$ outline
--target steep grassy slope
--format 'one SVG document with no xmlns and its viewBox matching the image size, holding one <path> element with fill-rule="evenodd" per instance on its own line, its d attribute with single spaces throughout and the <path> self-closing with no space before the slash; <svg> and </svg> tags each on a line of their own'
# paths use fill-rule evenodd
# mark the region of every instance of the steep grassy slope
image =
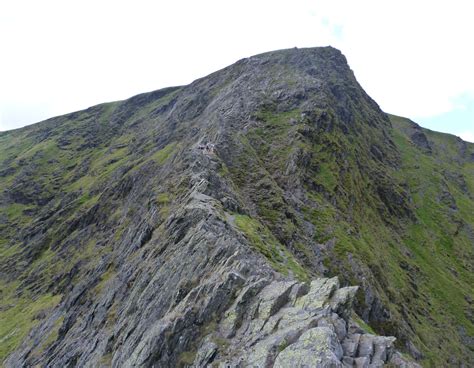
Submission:
<svg viewBox="0 0 474 368">
<path fill-rule="evenodd" d="M 254 212 L 271 230 L 308 268 L 330 275 L 344 275 L 347 284 L 362 284 L 365 292 L 359 295 L 358 311 L 378 333 L 397 334 L 399 346 L 425 362 L 427 366 L 457 365 L 472 360 L 473 312 L 472 298 L 474 294 L 473 257 L 473 234 L 472 155 L 474 146 L 449 135 L 426 132 L 429 151 L 412 137 L 414 124 L 395 117 L 391 118 L 394 127 L 376 131 L 358 131 L 340 127 L 334 118 L 293 111 L 282 113 L 265 111 L 257 115 L 256 122 L 238 140 L 247 147 L 229 162 L 229 171 L 245 197 L 249 197 Z M 419 135 L 425 131 L 417 128 Z"/>
<path fill-rule="evenodd" d="M 13 352 L 7 364 L 48 364 L 54 366 L 96 364 L 120 366 L 139 361 L 144 365 L 184 363 L 194 356 L 197 342 L 220 322 L 220 314 L 242 285 L 228 276 L 236 269 L 249 280 L 273 277 L 271 269 L 287 277 L 306 281 L 317 275 L 338 276 L 348 285 L 361 285 L 356 304 L 357 313 L 378 333 L 398 336 L 397 345 L 427 366 L 454 366 L 473 363 L 474 207 L 474 146 L 451 136 L 421 129 L 406 119 L 384 114 L 359 86 L 341 53 L 331 48 L 277 51 L 246 59 L 184 87 L 166 89 L 45 121 L 16 131 L 0 133 L 0 342 L 0 361 Z M 216 143 L 216 153 L 206 153 L 196 147 L 207 142 Z M 197 300 L 182 315 L 178 306 L 191 296 Z"/>
<path fill-rule="evenodd" d="M 347 283 L 360 283 L 364 285 L 365 295 L 360 295 L 359 312 L 380 333 L 396 333 L 402 346 L 427 364 L 436 366 L 461 364 L 465 359 L 472 360 L 473 239 L 472 234 L 472 178 L 473 146 L 449 135 L 426 132 L 412 123 L 401 124 L 399 119 L 393 118 L 393 128 L 367 113 L 367 105 L 353 105 L 339 106 L 342 111 L 323 109 L 278 111 L 278 106 L 265 106 L 236 142 L 232 150 L 234 157 L 229 160 L 229 171 L 245 197 L 250 199 L 249 205 L 280 240 L 298 256 L 301 262 L 330 275 L 345 275 Z M 350 90 L 345 90 L 346 96 L 353 96 Z"/>
<path fill-rule="evenodd" d="M 19 130 L 0 134 L 0 186 L 3 190 L 0 197 L 0 267 L 1 283 L 0 334 L 1 338 L 0 360 L 17 348 L 32 327 L 55 307 L 72 284 L 79 281 L 78 274 L 86 273 L 99 267 L 99 273 L 95 277 L 98 289 L 113 271 L 102 263 L 101 257 L 110 257 L 109 237 L 119 240 L 127 230 L 129 212 L 140 211 L 141 206 L 154 206 L 164 213 L 171 196 L 166 187 L 151 188 L 150 199 L 138 206 L 124 202 L 121 214 L 114 203 L 121 200 L 117 192 L 130 190 L 130 182 L 139 171 L 159 170 L 178 148 L 178 144 L 158 134 L 159 128 L 152 132 L 148 128 L 153 122 L 147 114 L 150 109 L 159 108 L 169 101 L 175 91 L 169 88 L 142 99 L 141 95 L 124 103 L 105 104 Z M 142 117 L 145 113 L 148 119 L 145 124 Z M 151 104 L 145 99 L 152 97 Z M 100 225 L 105 232 L 97 230 Z M 144 144 L 145 135 L 148 142 Z"/>
<path fill-rule="evenodd" d="M 409 306 L 419 313 L 408 312 L 408 319 L 419 332 L 420 345 L 425 347 L 436 346 L 449 356 L 455 352 L 459 354 L 465 349 L 466 354 L 473 356 L 474 314 L 473 296 L 474 292 L 474 206 L 473 184 L 474 174 L 474 145 L 464 142 L 457 137 L 421 129 L 413 123 L 403 118 L 390 116 L 395 128 L 394 137 L 401 153 L 403 164 L 398 174 L 406 180 L 412 199 L 417 221 L 408 225 L 403 233 L 402 241 L 410 252 L 406 274 L 411 278 L 413 294 Z M 428 357 L 434 359 L 432 354 L 427 353 Z M 447 363 L 455 364 L 454 360 Z"/>
</svg>

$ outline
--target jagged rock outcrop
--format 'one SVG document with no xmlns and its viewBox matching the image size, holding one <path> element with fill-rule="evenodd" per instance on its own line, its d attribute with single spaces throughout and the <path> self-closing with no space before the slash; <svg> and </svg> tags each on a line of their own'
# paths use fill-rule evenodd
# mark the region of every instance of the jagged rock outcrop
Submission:
<svg viewBox="0 0 474 368">
<path fill-rule="evenodd" d="M 417 367 L 417 364 L 407 361 L 396 351 L 393 344 L 396 338 L 375 336 L 364 331 L 351 320 L 353 299 L 358 287 L 340 288 L 338 278 L 313 280 L 310 284 L 284 280 L 270 282 L 263 280 L 245 287 L 239 294 L 233 304 L 224 314 L 223 320 L 219 322 L 215 331 L 205 337 L 198 349 L 192 366 L 199 367 L 216 366 L 227 367 L 380 367 L 387 363 L 402 367 Z M 261 290 L 255 295 L 256 290 Z"/>
</svg>

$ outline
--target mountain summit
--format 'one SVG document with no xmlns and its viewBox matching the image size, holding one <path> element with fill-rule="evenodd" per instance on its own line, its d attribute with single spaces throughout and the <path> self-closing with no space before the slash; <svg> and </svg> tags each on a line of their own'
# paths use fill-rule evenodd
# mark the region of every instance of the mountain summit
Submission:
<svg viewBox="0 0 474 368">
<path fill-rule="evenodd" d="M 365 367 L 474 366 L 474 145 L 452 136 L 426 130 L 407 119 L 385 114 L 358 84 L 342 53 L 332 47 L 275 51 L 247 58 L 186 86 L 163 89 L 51 119 L 18 130 L 0 133 L 0 357 L 5 367 Z"/>
</svg>

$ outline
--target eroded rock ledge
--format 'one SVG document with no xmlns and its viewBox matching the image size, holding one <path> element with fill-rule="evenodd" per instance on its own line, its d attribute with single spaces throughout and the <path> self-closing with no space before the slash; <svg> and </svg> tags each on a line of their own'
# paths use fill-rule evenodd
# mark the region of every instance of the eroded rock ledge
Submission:
<svg viewBox="0 0 474 368">
<path fill-rule="evenodd" d="M 352 302 L 358 287 L 340 287 L 338 278 L 318 278 L 309 284 L 292 281 L 258 281 L 244 287 L 240 292 L 232 306 L 228 309 L 214 331 L 203 338 L 194 357 L 191 367 L 223 367 L 228 368 L 249 367 L 381 367 L 388 363 L 396 367 L 419 367 L 419 365 L 405 359 L 394 347 L 395 338 L 373 335 L 364 331 L 353 319 Z"/>
</svg>

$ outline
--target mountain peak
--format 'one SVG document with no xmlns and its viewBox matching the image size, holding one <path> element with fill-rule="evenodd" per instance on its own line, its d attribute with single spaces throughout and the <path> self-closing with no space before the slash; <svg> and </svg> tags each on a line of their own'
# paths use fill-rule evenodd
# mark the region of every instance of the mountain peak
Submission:
<svg viewBox="0 0 474 368">
<path fill-rule="evenodd" d="M 255 55 L 238 61 L 237 64 L 246 61 L 251 61 L 260 60 L 264 62 L 272 61 L 286 64 L 297 65 L 301 63 L 310 62 L 321 60 L 332 60 L 338 63 L 347 65 L 347 60 L 341 51 L 331 46 L 327 46 L 323 47 L 297 48 L 298 47 L 267 52 Z"/>
<path fill-rule="evenodd" d="M 415 359 L 432 366 L 472 365 L 472 322 L 474 214 L 472 161 L 474 146 L 415 126 L 406 119 L 385 114 L 358 84 L 343 55 L 332 47 L 279 50 L 250 57 L 187 85 L 145 93 L 123 101 L 100 105 L 0 135 L 0 357 L 6 367 L 31 366 L 165 367 L 248 366 L 280 367 L 316 364 L 315 359 L 336 366 L 394 365 L 398 367 L 417 367 Z"/>
</svg>

